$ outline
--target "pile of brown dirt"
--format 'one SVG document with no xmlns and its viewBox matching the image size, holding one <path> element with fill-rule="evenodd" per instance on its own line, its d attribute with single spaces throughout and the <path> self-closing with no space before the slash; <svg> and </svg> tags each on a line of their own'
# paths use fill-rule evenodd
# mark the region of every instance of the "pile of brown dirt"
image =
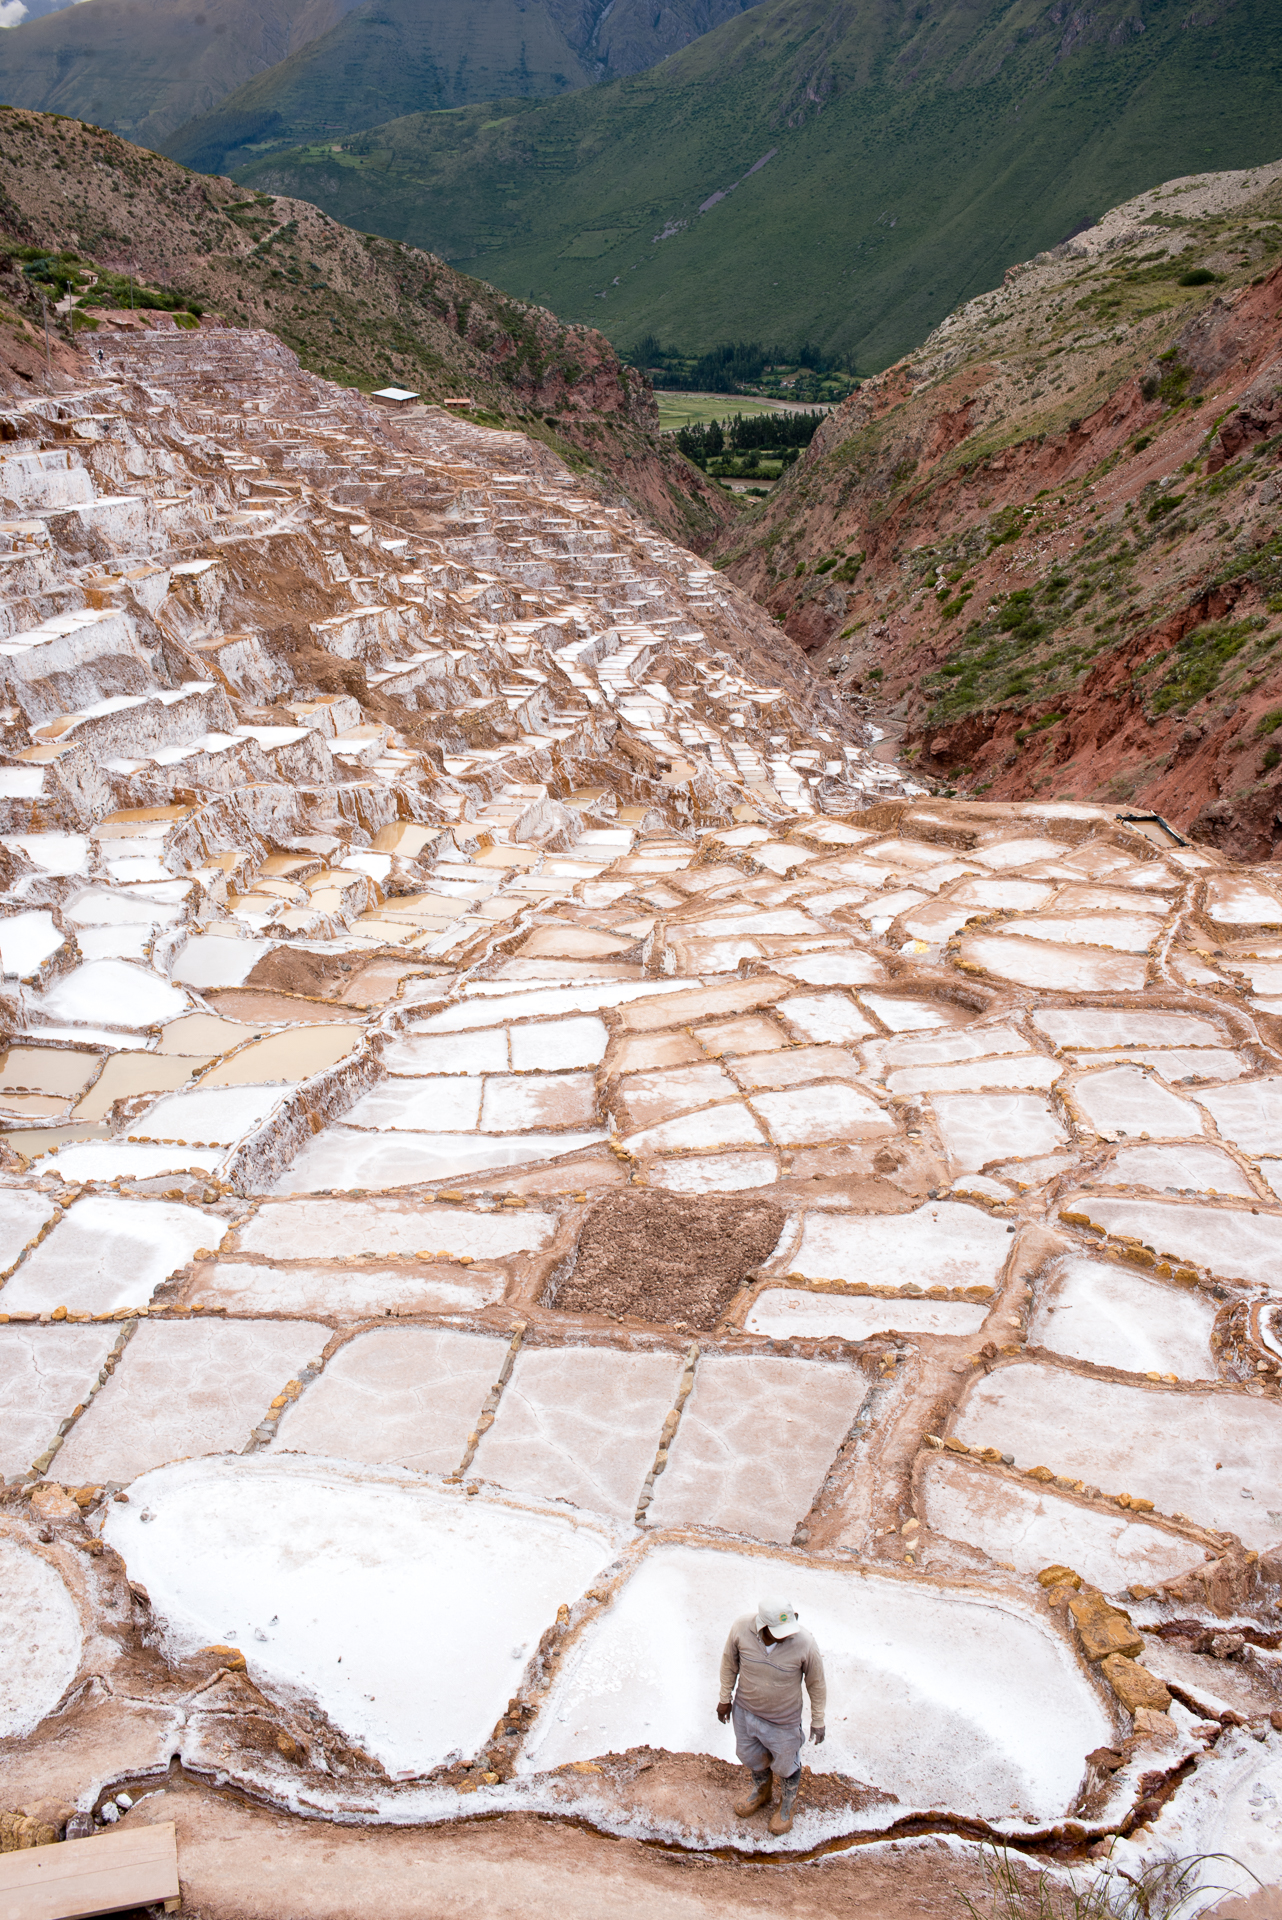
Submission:
<svg viewBox="0 0 1282 1920">
<path fill-rule="evenodd" d="M 545 1301 L 564 1311 L 628 1314 L 655 1322 L 708 1330 L 715 1325 L 747 1273 L 769 1257 L 786 1219 L 783 1206 L 757 1195 L 693 1196 L 634 1189 L 607 1194 L 590 1212 L 581 1231 L 573 1269 Z"/>
<path fill-rule="evenodd" d="M 367 956 L 363 953 L 354 955 L 310 953 L 288 947 L 279 947 L 262 956 L 246 978 L 245 986 L 280 993 L 328 999 L 344 991 L 354 976 L 364 968 Z"/>
</svg>

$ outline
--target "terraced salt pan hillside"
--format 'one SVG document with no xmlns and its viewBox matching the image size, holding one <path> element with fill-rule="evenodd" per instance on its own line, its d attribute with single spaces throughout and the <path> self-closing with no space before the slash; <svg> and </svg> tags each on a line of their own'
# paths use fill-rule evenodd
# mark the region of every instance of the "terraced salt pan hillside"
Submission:
<svg viewBox="0 0 1282 1920">
<path fill-rule="evenodd" d="M 1282 1339 L 1282 892 L 1275 869 L 1237 870 L 1147 819 L 1062 803 L 1019 809 L 933 800 L 869 758 L 753 607 L 691 557 L 583 497 L 541 450 L 428 413 L 388 422 L 355 396 L 302 377 L 273 342 L 156 336 L 121 348 L 82 391 L 5 416 L 5 883 L 0 940 L 12 1037 L 4 1062 L 0 1420 L 5 1633 L 31 1650 L 4 1683 L 0 1799 L 58 1791 L 89 1807 L 180 1764 L 317 1816 L 406 1822 L 533 1806 L 695 1846 L 768 1844 L 728 1812 L 732 1741 L 712 1712 L 723 1632 L 767 1588 L 790 1591 L 828 1656 L 831 1715 L 788 1846 L 802 1850 L 921 1814 L 1075 1848 L 1210 1845 L 1227 1820 L 1243 1860 L 1266 1879 L 1280 1859 Z M 429 1657 L 434 1606 L 450 1615 L 449 1659 Z"/>
</svg>

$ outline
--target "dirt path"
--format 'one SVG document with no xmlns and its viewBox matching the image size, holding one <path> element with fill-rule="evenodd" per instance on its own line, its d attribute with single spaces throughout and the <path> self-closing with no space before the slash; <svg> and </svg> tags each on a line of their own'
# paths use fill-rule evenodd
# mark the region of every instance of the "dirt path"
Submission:
<svg viewBox="0 0 1282 1920">
<path fill-rule="evenodd" d="M 960 1891 L 979 1891 L 975 1851 L 932 1838 L 853 1849 L 809 1865 L 778 1866 L 677 1853 L 533 1817 L 504 1817 L 432 1829 L 346 1828 L 279 1815 L 182 1780 L 147 1798 L 127 1818 L 128 1825 L 176 1821 L 185 1920 L 363 1920 L 584 1920 L 630 1920 L 646 1909 L 665 1920 L 850 1920 L 954 1920 L 962 1913 Z"/>
</svg>

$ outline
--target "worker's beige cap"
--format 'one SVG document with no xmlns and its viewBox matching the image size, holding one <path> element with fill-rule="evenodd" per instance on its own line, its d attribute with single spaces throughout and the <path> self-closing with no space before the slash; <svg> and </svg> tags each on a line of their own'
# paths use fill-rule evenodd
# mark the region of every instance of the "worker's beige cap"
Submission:
<svg viewBox="0 0 1282 1920">
<path fill-rule="evenodd" d="M 794 1604 L 776 1599 L 759 1601 L 755 1624 L 758 1631 L 768 1627 L 773 1637 L 777 1639 L 788 1637 L 797 1631 L 799 1626 L 798 1614 Z"/>
</svg>

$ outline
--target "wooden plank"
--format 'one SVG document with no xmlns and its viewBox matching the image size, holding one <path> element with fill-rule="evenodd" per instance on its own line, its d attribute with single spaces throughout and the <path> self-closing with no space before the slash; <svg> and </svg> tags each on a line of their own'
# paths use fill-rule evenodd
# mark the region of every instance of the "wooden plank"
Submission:
<svg viewBox="0 0 1282 1920">
<path fill-rule="evenodd" d="M 0 1854 L 0 1920 L 71 1920 L 161 1902 L 174 1911 L 180 1894 L 174 1822 L 126 1828 L 84 1839 Z"/>
</svg>

